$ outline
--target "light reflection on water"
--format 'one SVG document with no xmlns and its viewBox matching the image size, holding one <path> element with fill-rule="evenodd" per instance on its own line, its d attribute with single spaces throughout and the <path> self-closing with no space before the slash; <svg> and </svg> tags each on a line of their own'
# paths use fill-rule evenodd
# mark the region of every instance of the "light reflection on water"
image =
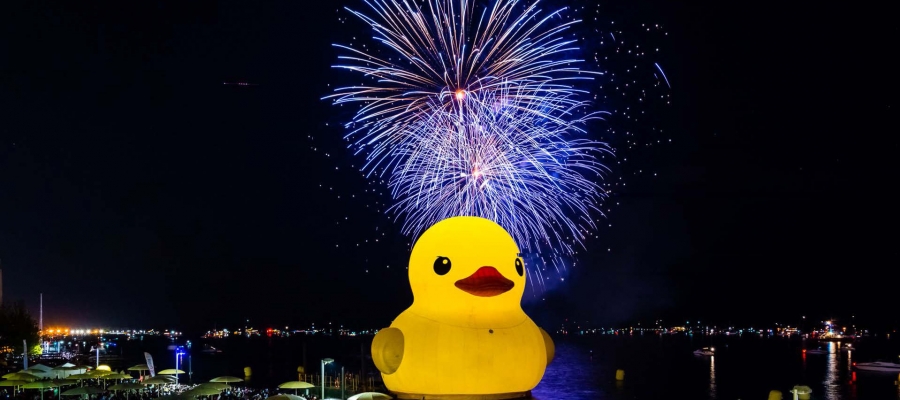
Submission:
<svg viewBox="0 0 900 400">
<path fill-rule="evenodd" d="M 770 390 L 778 390 L 785 394 L 785 399 L 791 399 L 789 392 L 794 385 L 806 385 L 813 389 L 812 400 L 883 400 L 900 399 L 900 388 L 893 385 L 898 376 L 888 377 L 863 373 L 857 380 L 851 363 L 858 358 L 866 362 L 874 357 L 868 347 L 860 357 L 856 347 L 851 350 L 833 342 L 819 344 L 781 339 L 730 339 L 712 343 L 709 338 L 636 337 L 609 337 L 575 340 L 568 338 L 557 342 L 556 359 L 548 368 L 542 381 L 533 392 L 535 399 L 546 400 L 619 400 L 677 398 L 724 400 L 766 398 Z M 711 357 L 694 357 L 692 351 L 714 344 L 718 353 Z M 624 382 L 614 381 L 617 368 L 626 371 Z M 819 347 L 829 353 L 806 353 L 801 349 Z"/>
<path fill-rule="evenodd" d="M 827 349 L 827 363 L 825 377 L 823 382 L 823 386 L 825 389 L 825 400 L 840 400 L 840 385 L 838 381 L 838 350 L 835 342 L 829 342 Z"/>
<path fill-rule="evenodd" d="M 532 392 L 535 399 L 548 400 L 564 398 L 569 399 L 610 399 L 615 394 L 608 390 L 604 390 L 604 385 L 600 384 L 601 376 L 614 376 L 615 370 L 610 370 L 601 359 L 595 359 L 592 351 L 570 343 L 557 343 L 555 358 L 547 370 L 541 382 Z M 625 388 L 620 384 L 611 391 L 621 391 Z"/>
</svg>

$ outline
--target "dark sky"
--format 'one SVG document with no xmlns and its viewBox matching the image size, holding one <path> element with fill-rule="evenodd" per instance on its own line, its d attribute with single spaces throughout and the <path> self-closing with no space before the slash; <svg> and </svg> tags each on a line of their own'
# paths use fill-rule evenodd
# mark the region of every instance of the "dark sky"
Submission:
<svg viewBox="0 0 900 400">
<path fill-rule="evenodd" d="M 378 211 L 380 183 L 363 180 L 356 171 L 360 160 L 346 153 L 335 124 L 347 115 L 321 99 L 339 77 L 330 66 L 337 55 L 330 43 L 367 31 L 337 23 L 340 5 L 361 7 L 360 2 L 229 2 L 225 1 L 65 2 L 13 0 L 0 6 L 0 240 L 5 300 L 23 299 L 34 312 L 43 291 L 46 323 L 199 330 L 239 324 L 246 318 L 257 324 L 295 325 L 332 321 L 367 327 L 386 326 L 411 300 L 405 276 L 408 243 L 390 219 Z M 775 2 L 624 2 L 600 4 L 604 21 L 615 20 L 628 30 L 642 23 L 665 23 L 670 41 L 660 59 L 672 84 L 672 106 L 655 116 L 674 144 L 634 154 L 627 188 L 614 193 L 617 206 L 566 282 L 527 307 L 545 325 L 567 317 L 609 324 L 638 320 L 695 318 L 737 323 L 795 321 L 801 313 L 822 317 L 856 314 L 876 324 L 881 309 L 896 309 L 896 195 L 896 65 L 890 62 L 898 32 L 886 9 Z M 635 168 L 659 173 L 655 178 L 632 178 Z M 246 81 L 259 86 L 225 86 L 224 81 Z"/>
</svg>

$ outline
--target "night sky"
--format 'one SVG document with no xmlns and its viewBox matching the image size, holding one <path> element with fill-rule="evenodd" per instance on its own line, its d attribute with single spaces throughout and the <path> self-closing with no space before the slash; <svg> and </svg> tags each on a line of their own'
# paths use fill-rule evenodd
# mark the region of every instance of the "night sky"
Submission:
<svg viewBox="0 0 900 400">
<path fill-rule="evenodd" d="M 320 99 L 345 77 L 330 67 L 338 56 L 331 43 L 370 33 L 358 22 L 339 23 L 341 6 L 364 7 L 361 1 L 193 2 L 61 2 L 13 0 L 0 7 L 0 242 L 5 301 L 21 299 L 36 313 L 43 292 L 46 324 L 198 330 L 243 325 L 295 326 L 332 321 L 365 328 L 385 326 L 412 301 L 405 275 L 409 240 L 382 210 L 389 199 L 382 184 L 360 176 L 360 160 L 347 152 L 339 124 L 350 112 Z M 546 293 L 526 298 L 527 309 L 543 325 L 570 318 L 604 324 L 691 318 L 733 323 L 796 322 L 802 314 L 825 318 L 855 315 L 874 325 L 898 305 L 895 273 L 897 256 L 896 141 L 897 70 L 891 59 L 898 31 L 887 9 L 815 4 L 625 1 L 573 4 L 603 11 L 597 26 L 614 21 L 624 30 L 639 32 L 642 24 L 663 24 L 667 33 L 659 59 L 671 84 L 671 104 L 647 118 L 673 142 L 663 146 L 621 152 L 631 163 L 613 170 L 629 184 L 614 191 L 607 221 L 565 279 Z M 635 139 L 643 144 L 657 137 L 638 128 Z M 257 86 L 226 85 L 222 82 L 249 82 Z M 555 8 L 569 3 L 547 0 Z"/>
</svg>

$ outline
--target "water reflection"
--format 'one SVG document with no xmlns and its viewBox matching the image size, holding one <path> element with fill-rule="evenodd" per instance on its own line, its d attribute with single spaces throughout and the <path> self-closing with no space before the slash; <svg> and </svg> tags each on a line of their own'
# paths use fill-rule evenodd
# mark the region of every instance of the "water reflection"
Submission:
<svg viewBox="0 0 900 400">
<path fill-rule="evenodd" d="M 807 354 L 805 350 L 804 349 L 801 353 L 802 364 L 801 375 L 805 381 L 806 378 L 807 364 Z"/>
<path fill-rule="evenodd" d="M 838 400 L 840 397 L 840 386 L 838 380 L 838 355 L 839 355 L 834 342 L 829 342 L 827 350 L 828 354 L 825 377 L 823 381 L 823 386 L 825 390 L 825 399 L 830 400 Z"/>
<path fill-rule="evenodd" d="M 847 351 L 847 361 L 846 363 L 848 372 L 852 372 L 852 355 L 853 351 L 852 349 Z"/>
<path fill-rule="evenodd" d="M 684 337 L 665 336 L 664 341 L 657 338 L 619 337 L 609 336 L 557 342 L 557 358 L 549 365 L 542 381 L 532 393 L 535 398 L 543 400 L 619 400 L 679 398 L 698 400 L 726 400 L 767 398 L 759 394 L 774 390 L 783 391 L 785 400 L 793 398 L 788 392 L 793 385 L 809 385 L 814 391 L 812 400 L 898 400 L 898 387 L 893 384 L 898 375 L 873 374 L 858 376 L 852 367 L 852 361 L 868 359 L 864 350 L 845 348 L 846 344 L 821 342 L 823 352 L 800 352 L 795 343 L 778 339 L 761 341 L 757 339 L 729 338 L 727 343 L 717 343 L 717 355 L 698 358 L 691 353 L 701 344 Z M 615 380 L 617 368 L 627 371 L 625 381 Z"/>
</svg>

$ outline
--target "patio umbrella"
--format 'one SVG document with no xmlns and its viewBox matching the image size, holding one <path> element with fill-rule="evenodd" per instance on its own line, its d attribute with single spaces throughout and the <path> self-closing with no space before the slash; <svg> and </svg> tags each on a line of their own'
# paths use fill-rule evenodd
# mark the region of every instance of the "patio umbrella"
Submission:
<svg viewBox="0 0 900 400">
<path fill-rule="evenodd" d="M 139 371 L 140 376 L 143 376 L 143 371 L 150 371 L 149 367 L 145 364 L 140 364 L 127 368 L 127 371 Z"/>
<path fill-rule="evenodd" d="M 242 379 L 237 377 L 231 376 L 222 376 L 211 379 L 210 382 L 231 383 L 237 382 L 241 382 L 244 380 Z"/>
<path fill-rule="evenodd" d="M 133 379 L 133 377 L 129 375 L 118 373 L 114 373 L 106 375 L 105 375 L 100 378 L 107 380 L 112 379 Z"/>
<path fill-rule="evenodd" d="M 40 389 L 41 399 L 43 400 L 44 389 L 51 388 L 55 388 L 60 386 L 52 381 L 37 381 L 35 382 L 28 383 L 22 386 L 25 389 Z"/>
<path fill-rule="evenodd" d="M 167 369 L 157 372 L 158 375 L 172 375 L 183 374 L 186 372 L 185 371 L 177 369 Z"/>
<path fill-rule="evenodd" d="M 386 394 L 381 393 L 377 392 L 364 392 L 349 397 L 348 400 L 389 400 L 393 398 Z"/>
<path fill-rule="evenodd" d="M 26 382 L 21 380 L 4 380 L 0 381 L 0 387 L 17 387 L 23 385 L 28 382 Z"/>
<path fill-rule="evenodd" d="M 76 384 L 80 381 L 73 379 L 54 379 L 53 382 L 54 382 L 61 386 L 65 386 L 75 384 Z"/>
<path fill-rule="evenodd" d="M 121 383 L 109 387 L 109 390 L 140 390 L 145 388 L 146 387 L 142 384 L 138 383 Z"/>
<path fill-rule="evenodd" d="M 285 382 L 279 385 L 278 384 L 278 388 L 285 389 L 295 389 L 295 395 L 298 389 L 307 389 L 316 387 L 312 384 L 307 382 L 301 381 L 288 381 L 290 382 Z"/>
<path fill-rule="evenodd" d="M 85 387 L 77 387 L 79 388 L 70 389 L 64 392 L 60 393 L 60 395 L 71 396 L 80 395 L 84 395 L 99 394 L 103 392 L 103 390 L 98 388 L 89 386 Z"/>
<path fill-rule="evenodd" d="M 217 389 L 209 387 L 203 387 L 199 386 L 184 392 L 183 395 L 195 397 L 196 396 L 220 395 L 221 391 Z"/>
<path fill-rule="evenodd" d="M 146 379 L 144 379 L 142 383 L 147 384 L 156 384 L 161 385 L 174 383 L 174 381 L 167 379 L 166 378 L 161 376 L 156 376 L 158 377 L 153 377 Z"/>
<path fill-rule="evenodd" d="M 208 382 L 219 383 L 225 383 L 227 387 L 228 386 L 230 386 L 226 384 L 231 383 L 241 382 L 244 380 L 242 379 L 237 377 L 231 376 L 221 376 L 212 379 Z"/>
<path fill-rule="evenodd" d="M 271 396 L 266 399 L 268 400 L 304 400 L 302 397 L 294 395 L 286 394 L 278 394 L 280 395 Z"/>
<path fill-rule="evenodd" d="M 24 384 L 22 388 L 31 389 L 38 389 L 51 388 L 55 388 L 60 386 L 59 384 L 52 381 L 48 381 L 44 380 L 45 381 L 37 381 L 29 383 Z"/>
<path fill-rule="evenodd" d="M 87 373 L 89 375 L 93 378 L 95 378 L 99 379 L 105 376 L 110 375 L 113 373 L 111 371 L 103 370 L 94 370 Z M 105 385 L 105 380 L 104 382 L 104 387 Z"/>
<path fill-rule="evenodd" d="M 18 380 L 30 382 L 40 379 L 36 376 L 25 372 L 17 372 L 8 374 L 2 376 L 2 378 L 10 380 Z"/>
<path fill-rule="evenodd" d="M 145 364 L 139 364 L 128 368 L 127 370 L 130 371 L 149 371 L 149 367 Z"/>
</svg>

